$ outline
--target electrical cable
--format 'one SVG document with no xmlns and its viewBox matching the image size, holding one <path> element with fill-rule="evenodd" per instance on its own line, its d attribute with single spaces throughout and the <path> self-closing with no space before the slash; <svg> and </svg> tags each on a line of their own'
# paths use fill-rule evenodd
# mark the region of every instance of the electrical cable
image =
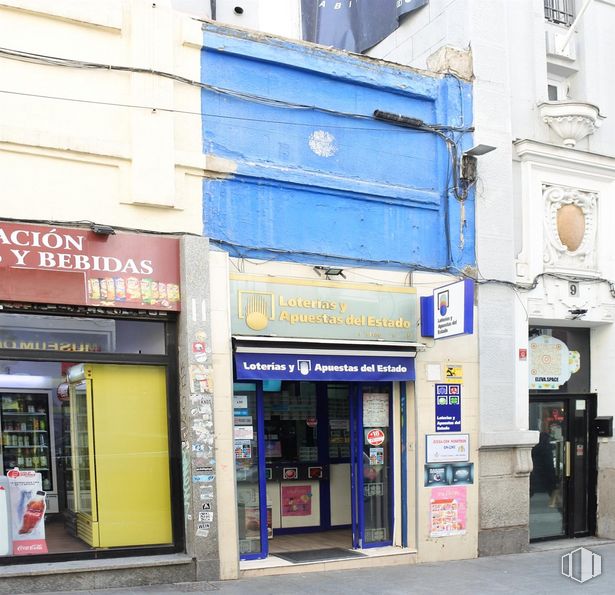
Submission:
<svg viewBox="0 0 615 595">
<path fill-rule="evenodd" d="M 374 117 L 370 114 L 359 114 L 310 105 L 269 98 L 245 92 L 220 87 L 164 71 L 146 68 L 116 65 L 76 60 L 0 47 L 0 57 L 32 63 L 83 69 L 100 69 L 110 71 L 152 75 L 197 87 L 206 90 L 244 100 L 280 108 L 303 110 L 309 110 L 332 115 L 372 121 Z M 471 131 L 471 129 L 437 124 L 431 125 L 434 130 Z"/>
</svg>

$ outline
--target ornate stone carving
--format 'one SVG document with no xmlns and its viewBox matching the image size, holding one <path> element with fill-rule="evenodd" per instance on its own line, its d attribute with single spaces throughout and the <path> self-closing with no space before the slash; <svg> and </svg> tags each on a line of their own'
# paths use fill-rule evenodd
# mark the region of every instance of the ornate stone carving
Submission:
<svg viewBox="0 0 615 595">
<path fill-rule="evenodd" d="M 595 244 L 596 232 L 597 197 L 595 193 L 582 191 L 577 189 L 543 184 L 543 197 L 545 206 L 544 233 L 544 265 L 560 268 L 590 270 L 595 268 L 596 264 Z"/>
<path fill-rule="evenodd" d="M 562 145 L 573 148 L 578 141 L 595 132 L 605 118 L 600 113 L 598 107 L 593 104 L 582 102 L 565 100 L 567 101 L 543 102 L 538 105 L 542 119 L 562 138 Z"/>
</svg>

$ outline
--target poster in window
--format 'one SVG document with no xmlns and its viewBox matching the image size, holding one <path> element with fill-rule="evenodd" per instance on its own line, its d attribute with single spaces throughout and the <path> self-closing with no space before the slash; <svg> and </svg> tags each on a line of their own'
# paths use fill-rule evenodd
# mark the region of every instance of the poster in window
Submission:
<svg viewBox="0 0 615 595">
<path fill-rule="evenodd" d="M 389 397 L 388 393 L 365 393 L 363 396 L 363 425 L 366 427 L 389 427 Z"/>
<path fill-rule="evenodd" d="M 310 485 L 294 485 L 290 486 L 282 486 L 281 491 L 282 515 L 287 517 L 292 516 L 311 516 L 312 512 L 312 489 Z"/>
</svg>

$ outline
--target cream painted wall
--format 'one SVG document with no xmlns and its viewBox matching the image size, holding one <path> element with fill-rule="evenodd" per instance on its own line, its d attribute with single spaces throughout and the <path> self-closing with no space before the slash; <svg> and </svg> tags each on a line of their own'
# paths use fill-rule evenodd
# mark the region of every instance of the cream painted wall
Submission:
<svg viewBox="0 0 615 595">
<path fill-rule="evenodd" d="M 3 181 L 2 218 L 68 221 L 89 220 L 112 225 L 141 229 L 201 233 L 202 180 L 207 164 L 202 152 L 199 88 L 149 74 L 66 67 L 9 59 L 0 55 L 0 177 Z M 0 33 L 3 48 L 75 60 L 166 71 L 198 81 L 200 77 L 201 23 L 172 9 L 169 0 L 152 3 L 135 0 L 75 1 L 1 0 L 0 5 Z M 174 113 L 164 110 L 179 110 L 186 113 Z"/>
</svg>

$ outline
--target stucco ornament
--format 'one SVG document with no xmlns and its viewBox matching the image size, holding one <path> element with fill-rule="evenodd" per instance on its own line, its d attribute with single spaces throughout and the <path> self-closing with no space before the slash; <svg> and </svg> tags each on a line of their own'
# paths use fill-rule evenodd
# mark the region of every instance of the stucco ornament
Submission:
<svg viewBox="0 0 615 595">
<path fill-rule="evenodd" d="M 331 133 L 321 130 L 315 130 L 309 137 L 308 143 L 311 150 L 317 155 L 323 157 L 330 157 L 336 154 L 338 149 L 335 143 L 335 138 Z"/>
<path fill-rule="evenodd" d="M 544 225 L 545 231 L 544 262 L 548 265 L 570 269 L 593 269 L 596 263 L 595 246 L 597 210 L 597 194 L 566 187 L 549 185 L 545 184 L 543 188 L 543 196 L 545 207 L 545 216 Z"/>
</svg>

